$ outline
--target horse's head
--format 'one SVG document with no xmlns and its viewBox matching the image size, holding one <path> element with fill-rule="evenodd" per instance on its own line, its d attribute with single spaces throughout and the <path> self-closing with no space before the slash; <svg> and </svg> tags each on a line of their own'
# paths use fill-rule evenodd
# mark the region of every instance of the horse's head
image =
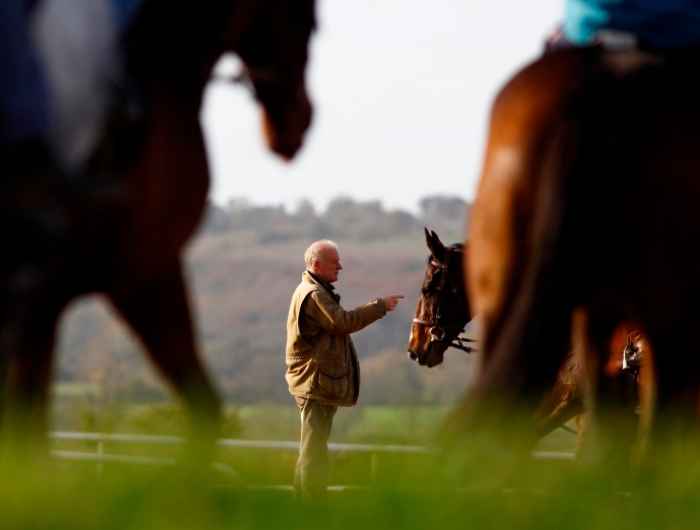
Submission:
<svg viewBox="0 0 700 530">
<path fill-rule="evenodd" d="M 285 159 L 290 160 L 302 146 L 304 134 L 311 122 L 312 108 L 306 89 L 305 72 L 308 56 L 308 44 L 315 25 L 315 0 L 237 0 L 232 19 L 232 47 L 244 64 L 243 76 L 251 85 L 256 99 L 261 104 L 263 129 L 269 148 Z"/>
<path fill-rule="evenodd" d="M 409 356 L 420 364 L 431 367 L 443 362 L 444 352 L 459 335 L 471 317 L 464 284 L 462 261 L 464 252 L 461 243 L 445 247 L 435 232 L 425 229 L 426 242 L 430 252 L 427 263 L 420 296 L 411 328 L 408 348 Z"/>
</svg>

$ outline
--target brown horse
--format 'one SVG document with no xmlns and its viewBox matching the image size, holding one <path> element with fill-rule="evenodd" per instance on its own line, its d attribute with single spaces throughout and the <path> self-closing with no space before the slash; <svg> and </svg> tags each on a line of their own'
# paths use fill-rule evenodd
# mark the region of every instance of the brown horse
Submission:
<svg viewBox="0 0 700 530">
<path fill-rule="evenodd" d="M 4 433 L 16 433 L 20 443 L 29 435 L 38 440 L 45 436 L 50 379 L 57 321 L 68 302 L 86 293 L 102 293 L 143 344 L 151 360 L 188 406 L 196 435 L 212 438 L 218 431 L 220 400 L 198 356 L 181 253 L 202 217 L 208 190 L 208 168 L 199 117 L 203 92 L 213 65 L 224 51 L 237 52 L 245 66 L 245 73 L 263 110 L 263 127 L 270 149 L 289 160 L 300 147 L 312 113 L 304 81 L 308 41 L 315 25 L 314 0 L 217 0 L 202 6 L 164 0 L 146 0 L 127 36 L 127 69 L 140 95 L 143 113 L 136 126 L 121 113 L 116 113 L 102 145 L 91 161 L 90 177 L 70 184 L 43 180 L 28 182 L 22 194 L 33 209 L 27 214 L 41 214 L 40 205 L 58 200 L 69 225 L 64 235 L 28 241 L 33 233 L 10 234 L 16 245 L 11 265 L 4 263 L 0 278 L 0 351 L 5 382 L 2 395 Z"/>
<path fill-rule="evenodd" d="M 610 429 L 621 399 L 606 369 L 605 354 L 615 329 L 625 320 L 644 328 L 654 353 L 656 396 L 655 434 L 695 430 L 700 382 L 700 356 L 694 320 L 700 285 L 694 253 L 700 236 L 700 178 L 697 94 L 700 82 L 687 66 L 690 52 L 647 53 L 638 51 L 610 51 L 596 47 L 560 50 L 547 54 L 522 70 L 500 91 L 493 106 L 485 161 L 471 220 L 466 274 L 470 300 L 476 313 L 483 317 L 483 346 L 485 361 L 476 387 L 462 409 L 472 427 L 484 426 L 517 403 L 524 415 L 532 411 L 555 381 L 573 338 L 587 354 L 586 366 L 592 378 L 599 426 Z M 628 248 L 635 248 L 635 258 L 630 260 Z"/>
<path fill-rule="evenodd" d="M 463 283 L 461 283 L 464 257 L 463 244 L 454 244 L 446 247 L 435 232 L 425 229 L 426 243 L 430 251 L 415 316 L 412 322 L 408 351 L 411 358 L 420 364 L 431 367 L 443 362 L 445 350 L 451 346 L 470 352 L 474 349 L 465 343 L 459 336 L 465 325 L 473 316 L 469 310 L 469 303 Z M 535 427 L 538 436 L 542 437 L 584 412 L 585 371 L 580 359 L 571 352 L 559 372 L 553 388 L 545 394 L 535 413 Z M 606 372 L 627 388 L 629 407 L 635 410 L 639 401 L 637 381 L 641 370 L 642 360 L 650 355 L 646 339 L 638 330 L 628 326 L 622 326 L 617 331 L 610 344 Z M 583 429 L 579 420 L 579 440 Z"/>
<path fill-rule="evenodd" d="M 448 247 L 443 244 L 436 233 L 425 228 L 426 243 L 430 251 L 427 261 L 423 284 L 412 323 L 408 347 L 409 357 L 422 365 L 432 367 L 443 362 L 446 349 L 452 346 L 469 353 L 473 350 L 469 345 L 470 339 L 460 337 L 466 325 L 472 318 L 469 302 L 465 292 L 462 262 L 465 248 L 460 244 L 454 244 Z"/>
</svg>

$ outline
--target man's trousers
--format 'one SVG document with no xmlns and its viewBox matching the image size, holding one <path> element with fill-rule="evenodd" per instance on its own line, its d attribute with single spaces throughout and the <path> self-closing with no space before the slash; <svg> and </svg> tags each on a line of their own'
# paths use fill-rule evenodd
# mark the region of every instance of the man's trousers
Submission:
<svg viewBox="0 0 700 530">
<path fill-rule="evenodd" d="M 298 495 L 305 499 L 317 499 L 325 496 L 329 477 L 329 463 L 327 443 L 331 432 L 333 418 L 337 410 L 336 406 L 323 404 L 317 400 L 294 397 L 301 414 L 301 426 L 300 449 L 295 471 L 294 485 Z"/>
</svg>

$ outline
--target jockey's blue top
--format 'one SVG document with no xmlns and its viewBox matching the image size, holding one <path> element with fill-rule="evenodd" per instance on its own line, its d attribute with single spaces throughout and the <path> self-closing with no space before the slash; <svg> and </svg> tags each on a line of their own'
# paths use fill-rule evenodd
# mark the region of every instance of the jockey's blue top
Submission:
<svg viewBox="0 0 700 530">
<path fill-rule="evenodd" d="M 613 30 L 634 34 L 642 44 L 655 48 L 674 48 L 700 45 L 700 2 L 696 0 L 565 0 L 565 9 L 564 32 L 568 40 L 578 45 L 591 44 L 600 30 Z"/>
</svg>

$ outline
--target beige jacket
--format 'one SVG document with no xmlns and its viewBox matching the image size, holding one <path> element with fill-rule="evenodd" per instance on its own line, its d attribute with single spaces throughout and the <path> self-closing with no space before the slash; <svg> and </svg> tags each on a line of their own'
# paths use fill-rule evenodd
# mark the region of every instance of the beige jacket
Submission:
<svg viewBox="0 0 700 530">
<path fill-rule="evenodd" d="M 345 311 L 340 305 L 330 286 L 324 285 L 306 270 L 302 275 L 302 280 L 292 295 L 287 323 L 286 360 L 286 377 L 290 393 L 295 396 L 317 399 L 324 403 L 341 406 L 350 406 L 356 404 L 359 394 L 360 374 L 357 353 L 350 337 L 351 333 L 358 331 L 385 315 L 387 310 L 381 298 L 351 311 Z"/>
</svg>

